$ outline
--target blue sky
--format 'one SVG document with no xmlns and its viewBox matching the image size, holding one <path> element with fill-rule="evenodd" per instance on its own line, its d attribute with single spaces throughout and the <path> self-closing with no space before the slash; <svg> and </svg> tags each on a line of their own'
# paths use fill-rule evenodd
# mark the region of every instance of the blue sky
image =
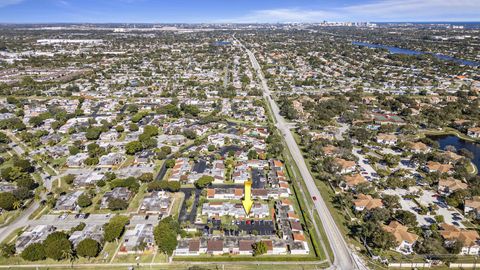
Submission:
<svg viewBox="0 0 480 270">
<path fill-rule="evenodd" d="M 209 23 L 232 22 L 236 23 L 253 22 L 320 22 L 324 20 L 333 21 L 480 21 L 480 0 L 127 0 L 126 0 L 0 0 L 0 23 L 37 23 L 60 22 L 90 22 L 94 23 L 113 22 L 125 22 L 170 23 L 181 22 L 192 23 L 205 22 Z"/>
</svg>

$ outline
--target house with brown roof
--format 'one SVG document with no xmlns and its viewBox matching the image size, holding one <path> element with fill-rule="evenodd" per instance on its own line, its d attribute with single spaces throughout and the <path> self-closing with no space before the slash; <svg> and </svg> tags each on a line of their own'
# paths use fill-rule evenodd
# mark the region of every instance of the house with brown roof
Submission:
<svg viewBox="0 0 480 270">
<path fill-rule="evenodd" d="M 445 151 L 447 152 L 443 152 L 441 156 L 446 159 L 449 163 L 455 163 L 464 157 L 462 156 L 450 151 Z"/>
<path fill-rule="evenodd" d="M 324 154 L 324 155 L 329 156 L 334 156 L 338 153 L 339 149 L 338 147 L 332 145 L 328 145 L 323 147 L 322 146 L 322 150 Z"/>
<path fill-rule="evenodd" d="M 382 228 L 385 231 L 393 235 L 397 243 L 397 247 L 394 249 L 397 251 L 404 254 L 411 254 L 413 251 L 413 246 L 419 237 L 415 234 L 408 232 L 408 228 L 397 221 L 391 221 L 389 225 L 383 225 Z"/>
<path fill-rule="evenodd" d="M 180 240 L 179 240 L 176 248 L 174 252 L 175 257 L 176 256 L 196 256 L 200 254 L 200 240 L 196 239 L 182 239 Z"/>
<path fill-rule="evenodd" d="M 434 172 L 446 173 L 450 173 L 453 168 L 454 167 L 450 164 L 443 164 L 438 162 L 432 161 L 428 161 L 425 167 L 426 171 L 431 173 Z"/>
<path fill-rule="evenodd" d="M 358 185 L 364 183 L 368 183 L 368 181 L 360 174 L 353 174 L 355 175 L 350 175 L 344 176 L 344 180 L 340 185 L 340 187 L 344 190 L 349 190 L 353 189 Z"/>
<path fill-rule="evenodd" d="M 340 173 L 345 174 L 355 171 L 356 166 L 356 162 L 354 161 L 350 161 L 340 158 L 335 158 L 334 161 L 335 164 L 339 166 L 340 170 Z"/>
<path fill-rule="evenodd" d="M 242 255 L 252 255 L 253 253 L 253 244 L 256 242 L 253 240 L 239 240 L 238 244 L 239 250 L 239 254 Z"/>
<path fill-rule="evenodd" d="M 359 194 L 355 200 L 353 202 L 355 211 L 359 211 L 360 212 L 366 209 L 369 210 L 376 208 L 384 207 L 381 199 L 375 199 L 371 197 L 373 196 L 363 194 Z"/>
<path fill-rule="evenodd" d="M 264 242 L 267 248 L 267 254 L 270 255 L 276 255 L 287 254 L 287 246 L 285 241 L 283 240 L 262 240 L 262 242 Z"/>
<path fill-rule="evenodd" d="M 224 244 L 223 240 L 219 239 L 221 240 L 212 239 L 207 241 L 207 253 L 209 254 L 216 255 L 220 255 L 227 252 L 224 252 Z"/>
<path fill-rule="evenodd" d="M 457 179 L 451 178 L 453 177 L 449 177 L 445 179 L 440 179 L 438 185 L 438 192 L 441 193 L 448 195 L 455 191 L 469 188 L 467 184 Z"/>
<path fill-rule="evenodd" d="M 441 229 L 439 234 L 444 238 L 446 246 L 452 245 L 459 240 L 463 244 L 462 248 L 460 252 L 461 255 L 478 255 L 480 250 L 480 236 L 476 230 L 470 230 L 460 229 L 453 225 L 444 223 L 440 225 Z"/>
<path fill-rule="evenodd" d="M 411 142 L 407 144 L 407 147 L 414 153 L 427 153 L 431 151 L 431 148 L 425 144 L 421 142 L 414 142 L 416 143 Z"/>
<path fill-rule="evenodd" d="M 476 219 L 480 219 L 480 196 L 475 196 L 471 199 L 468 199 L 464 201 L 464 213 L 465 215 L 473 213 L 473 214 Z"/>
<path fill-rule="evenodd" d="M 469 128 L 467 132 L 467 135 L 475 138 L 480 138 L 480 127 L 472 127 L 474 128 Z"/>
</svg>

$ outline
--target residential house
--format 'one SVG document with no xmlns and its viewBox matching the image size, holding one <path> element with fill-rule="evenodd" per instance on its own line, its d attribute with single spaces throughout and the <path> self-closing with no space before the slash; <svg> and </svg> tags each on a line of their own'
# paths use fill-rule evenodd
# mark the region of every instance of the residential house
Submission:
<svg viewBox="0 0 480 270">
<path fill-rule="evenodd" d="M 345 190 L 348 190 L 355 189 L 356 186 L 363 183 L 368 183 L 368 181 L 360 174 L 356 174 L 352 175 L 348 175 L 344 176 L 344 180 L 340 185 L 341 188 Z"/>
<path fill-rule="evenodd" d="M 392 134 L 385 134 L 381 133 L 377 135 L 376 139 L 377 143 L 378 143 L 390 146 L 394 146 L 397 142 L 397 136 L 396 136 Z"/>
<path fill-rule="evenodd" d="M 66 163 L 67 166 L 70 167 L 79 167 L 83 166 L 84 162 L 89 156 L 87 153 L 78 153 L 78 154 L 71 156 L 68 157 Z"/>
<path fill-rule="evenodd" d="M 113 153 L 109 153 L 100 157 L 98 165 L 100 167 L 111 167 L 117 165 L 118 165 L 124 161 L 125 159 L 125 155 L 117 152 L 111 152 Z"/>
<path fill-rule="evenodd" d="M 474 128 L 469 128 L 467 132 L 468 136 L 470 136 L 476 138 L 480 138 L 480 127 L 472 127 Z"/>
<path fill-rule="evenodd" d="M 171 193 L 163 191 L 154 191 L 149 195 L 145 196 L 141 204 L 139 212 L 147 214 L 160 214 L 163 216 L 167 216 L 170 214 L 170 210 L 172 199 Z"/>
<path fill-rule="evenodd" d="M 70 242 L 72 242 L 73 246 L 76 248 L 78 244 L 79 243 L 83 240 L 89 238 L 101 243 L 103 242 L 103 237 L 104 233 L 103 230 L 103 226 L 99 225 L 88 225 L 81 231 L 76 231 L 71 234 L 69 238 Z"/>
<path fill-rule="evenodd" d="M 426 171 L 430 173 L 435 172 L 446 173 L 450 173 L 453 168 L 454 167 L 450 164 L 444 164 L 434 161 L 428 161 L 425 167 Z"/>
<path fill-rule="evenodd" d="M 466 189 L 468 188 L 468 184 L 456 179 L 455 179 L 451 177 L 444 179 L 440 179 L 438 185 L 438 192 L 444 194 L 448 195 L 458 190 Z"/>
<path fill-rule="evenodd" d="M 460 252 L 461 255 L 478 255 L 480 250 L 480 236 L 476 230 L 470 230 L 460 229 L 453 225 L 444 223 L 439 226 L 441 227 L 440 234 L 444 238 L 446 246 L 452 245 L 459 240 L 462 244 L 462 248 Z"/>
<path fill-rule="evenodd" d="M 212 239 L 207 241 L 207 253 L 213 255 L 220 255 L 226 253 L 226 252 L 224 249 L 224 243 L 223 239 Z"/>
<path fill-rule="evenodd" d="M 355 200 L 353 200 L 354 207 L 355 211 L 359 211 L 360 212 L 366 209 L 367 210 L 371 210 L 371 209 L 383 207 L 383 204 L 381 199 L 375 199 L 371 197 L 373 196 L 363 194 L 359 194 Z"/>
<path fill-rule="evenodd" d="M 466 215 L 472 213 L 474 214 L 475 219 L 480 219 L 480 196 L 475 196 L 471 199 L 469 199 L 465 200 L 464 205 L 464 214 Z"/>
<path fill-rule="evenodd" d="M 117 187 L 112 190 L 105 193 L 101 200 L 100 208 L 103 209 L 108 208 L 109 201 L 114 198 L 116 199 L 120 199 L 125 201 L 129 201 L 133 194 L 127 187 Z"/>
<path fill-rule="evenodd" d="M 68 193 L 59 197 L 56 203 L 54 210 L 59 211 L 74 211 L 78 210 L 77 202 L 79 197 L 83 194 L 83 191 L 77 191 L 69 193 Z"/>
<path fill-rule="evenodd" d="M 339 158 L 335 158 L 334 161 L 334 162 L 338 167 L 339 165 L 339 170 L 341 174 L 345 174 L 350 173 L 355 171 L 356 167 L 356 162 L 354 161 L 348 161 L 344 159 Z"/>
<path fill-rule="evenodd" d="M 431 151 L 430 147 L 425 144 L 421 142 L 414 142 L 416 143 L 411 142 L 406 146 L 414 153 L 427 153 Z"/>
<path fill-rule="evenodd" d="M 416 242 L 419 237 L 415 234 L 408 232 L 408 228 L 397 221 L 391 221 L 389 225 L 383 225 L 383 230 L 393 235 L 397 243 L 397 247 L 394 249 L 397 251 L 404 254 L 411 254 L 413 251 L 413 246 Z"/>
<path fill-rule="evenodd" d="M 128 229 L 125 233 L 124 240 L 119 250 L 119 253 L 135 254 L 149 252 L 153 252 L 155 248 L 155 242 L 153 233 L 154 227 L 152 224 L 137 224 L 134 228 Z"/>
</svg>

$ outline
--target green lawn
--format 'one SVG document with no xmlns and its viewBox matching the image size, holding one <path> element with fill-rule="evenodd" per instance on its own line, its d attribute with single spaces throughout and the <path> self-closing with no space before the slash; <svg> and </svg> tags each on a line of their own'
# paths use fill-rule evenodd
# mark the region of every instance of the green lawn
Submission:
<svg viewBox="0 0 480 270">
<path fill-rule="evenodd" d="M 141 202 L 143 199 L 145 195 L 147 187 L 148 186 L 144 184 L 140 186 L 139 190 L 129 204 L 129 206 L 127 210 L 127 212 L 131 213 L 132 212 L 137 212 Z"/>
</svg>

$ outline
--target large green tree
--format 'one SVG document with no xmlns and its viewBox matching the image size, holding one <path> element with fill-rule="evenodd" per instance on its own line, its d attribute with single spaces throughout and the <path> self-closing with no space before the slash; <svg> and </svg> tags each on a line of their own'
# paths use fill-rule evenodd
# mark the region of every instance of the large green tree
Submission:
<svg viewBox="0 0 480 270">
<path fill-rule="evenodd" d="M 120 215 L 112 218 L 108 223 L 104 225 L 104 237 L 105 241 L 110 242 L 114 241 L 120 238 L 124 231 L 126 225 L 129 219 L 125 216 L 120 216 Z"/>
<path fill-rule="evenodd" d="M 87 238 L 83 240 L 77 245 L 76 251 L 79 256 L 89 258 L 96 257 L 100 251 L 100 244 L 96 241 L 90 238 Z"/>
<path fill-rule="evenodd" d="M 161 220 L 158 225 L 154 229 L 154 237 L 159 250 L 165 254 L 171 256 L 177 245 L 177 236 L 179 232 L 179 226 L 178 222 L 171 217 L 168 217 Z"/>
<path fill-rule="evenodd" d="M 31 261 L 35 261 L 44 260 L 46 257 L 44 246 L 43 244 L 39 243 L 33 243 L 25 248 L 20 255 L 24 260 Z"/>
<path fill-rule="evenodd" d="M 13 207 L 16 200 L 15 196 L 12 193 L 8 192 L 4 192 L 0 193 L 0 208 L 5 210 L 10 211 L 14 209 L 14 207 Z"/>
<path fill-rule="evenodd" d="M 265 243 L 266 242 L 261 241 L 259 242 L 257 242 L 252 245 L 253 251 L 253 255 L 256 256 L 260 255 L 268 253 L 267 252 L 267 247 Z"/>
<path fill-rule="evenodd" d="M 72 248 L 72 243 L 68 239 L 68 235 L 63 232 L 55 232 L 47 236 L 47 237 L 43 243 L 45 250 L 45 255 L 49 258 L 56 260 L 60 260 L 65 259 L 65 254 L 71 252 Z"/>
<path fill-rule="evenodd" d="M 205 175 L 203 176 L 202 176 L 195 182 L 195 186 L 200 189 L 201 189 L 207 186 L 213 182 L 214 180 L 215 179 L 211 176 Z"/>
</svg>

